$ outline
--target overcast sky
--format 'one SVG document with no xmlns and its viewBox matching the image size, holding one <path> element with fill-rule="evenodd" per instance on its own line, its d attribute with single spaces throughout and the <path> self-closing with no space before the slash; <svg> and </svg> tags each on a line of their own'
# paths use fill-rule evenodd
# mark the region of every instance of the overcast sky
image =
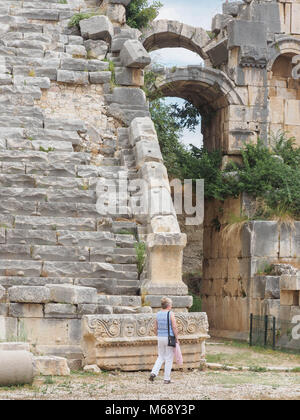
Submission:
<svg viewBox="0 0 300 420">
<path fill-rule="evenodd" d="M 207 30 L 210 30 L 213 16 L 218 13 L 221 13 L 223 0 L 160 0 L 164 5 L 160 12 L 158 19 L 163 19 L 176 20 L 193 26 L 202 27 Z M 196 54 L 184 49 L 171 48 L 151 52 L 152 60 L 169 67 L 201 64 L 201 58 Z M 202 137 L 199 126 L 195 134 L 186 130 L 184 131 L 183 142 L 187 145 L 191 143 L 199 147 L 202 143 Z M 167 101 L 173 102 L 182 103 L 183 101 L 174 98 Z"/>
</svg>

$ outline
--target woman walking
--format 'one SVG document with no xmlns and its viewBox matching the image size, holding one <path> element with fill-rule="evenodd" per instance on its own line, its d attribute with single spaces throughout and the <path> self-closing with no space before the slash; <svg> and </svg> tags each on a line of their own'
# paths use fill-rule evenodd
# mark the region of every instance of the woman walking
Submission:
<svg viewBox="0 0 300 420">
<path fill-rule="evenodd" d="M 156 376 L 158 375 L 163 363 L 165 363 L 164 374 L 164 383 L 167 384 L 171 383 L 171 379 L 170 377 L 173 364 L 175 347 L 169 346 L 169 336 L 174 337 L 177 343 L 179 343 L 178 338 L 178 332 L 177 330 L 175 316 L 173 312 L 171 312 L 172 306 L 172 300 L 168 298 L 163 297 L 161 301 L 161 311 L 158 312 L 155 324 L 155 332 L 158 337 L 158 357 L 154 366 L 151 373 L 149 380 L 153 382 Z"/>
</svg>

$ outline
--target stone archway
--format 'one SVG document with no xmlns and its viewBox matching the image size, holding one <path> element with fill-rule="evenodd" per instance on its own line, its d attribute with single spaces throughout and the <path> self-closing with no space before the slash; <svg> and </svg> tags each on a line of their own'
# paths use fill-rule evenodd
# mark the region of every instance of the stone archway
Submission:
<svg viewBox="0 0 300 420">
<path fill-rule="evenodd" d="M 237 92 L 233 83 L 226 74 L 219 70 L 197 66 L 189 66 L 169 70 L 163 75 L 158 78 L 156 86 L 164 97 L 180 97 L 192 103 L 199 111 L 202 117 L 202 132 L 204 139 L 204 145 L 210 150 L 220 149 L 226 152 L 228 138 L 228 123 L 226 111 L 230 105 L 243 105 L 243 101 Z"/>
<path fill-rule="evenodd" d="M 273 134 L 280 132 L 287 132 L 289 136 L 295 137 L 297 144 L 300 145 L 300 80 L 293 78 L 292 74 L 295 63 L 293 63 L 293 57 L 300 54 L 300 40 L 293 38 L 285 38 L 280 41 L 277 46 L 276 51 L 273 50 L 273 54 L 269 64 L 269 89 L 271 121 L 269 128 L 269 132 Z"/>
<path fill-rule="evenodd" d="M 165 20 L 159 20 L 154 22 L 151 26 L 142 36 L 141 40 L 146 50 L 149 52 L 164 48 L 184 48 L 199 54 L 202 59 L 207 59 L 207 55 L 204 51 L 204 47 L 211 41 L 206 31 L 202 28 L 196 28 L 177 21 Z"/>
</svg>

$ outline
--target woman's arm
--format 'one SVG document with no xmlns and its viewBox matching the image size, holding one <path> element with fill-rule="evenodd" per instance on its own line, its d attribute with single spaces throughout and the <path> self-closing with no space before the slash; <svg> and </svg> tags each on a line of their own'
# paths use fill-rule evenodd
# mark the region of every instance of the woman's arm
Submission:
<svg viewBox="0 0 300 420">
<path fill-rule="evenodd" d="M 155 335 L 157 335 L 158 331 L 158 323 L 156 318 L 154 328 Z"/>
<path fill-rule="evenodd" d="M 178 330 L 177 328 L 175 316 L 173 312 L 171 312 L 171 321 L 172 327 L 174 334 L 175 337 L 177 342 L 179 342 L 178 334 Z"/>
</svg>

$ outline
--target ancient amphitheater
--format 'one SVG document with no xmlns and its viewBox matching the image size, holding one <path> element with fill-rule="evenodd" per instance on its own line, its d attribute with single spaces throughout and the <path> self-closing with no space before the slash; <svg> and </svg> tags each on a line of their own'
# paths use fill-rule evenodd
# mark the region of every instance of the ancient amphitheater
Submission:
<svg viewBox="0 0 300 420">
<path fill-rule="evenodd" d="M 205 360 L 205 342 L 209 332 L 217 336 L 245 338 L 248 334 L 250 313 L 271 315 L 288 320 L 300 313 L 300 278 L 297 271 L 300 258 L 300 224 L 296 222 L 294 229 L 269 221 L 252 221 L 231 241 L 224 242 L 213 224 L 217 216 L 223 225 L 229 212 L 243 210 L 251 214 L 251 200 L 246 196 L 222 203 L 223 212 L 219 215 L 220 203 L 210 201 L 205 204 L 203 277 L 202 284 L 203 313 L 187 312 L 193 301 L 182 279 L 182 256 L 187 238 L 181 232 L 171 200 L 169 181 L 144 91 L 144 69 L 152 63 L 149 52 L 166 47 L 181 47 L 196 52 L 203 60 L 204 65 L 170 69 L 158 75 L 157 86 L 163 95 L 183 98 L 194 104 L 201 112 L 204 143 L 209 150 L 222 149 L 224 162 L 238 160 L 244 143 L 267 137 L 271 131 L 287 130 L 294 135 L 300 146 L 300 85 L 297 68 L 300 52 L 300 0 L 224 2 L 223 13 L 213 17 L 212 33 L 174 21 L 156 21 L 143 33 L 126 26 L 125 9 L 131 0 L 0 1 L 0 341 L 27 341 L 38 360 L 48 356 L 66 357 L 70 368 L 79 369 L 84 364 L 94 364 L 109 369 L 138 370 L 151 365 L 155 354 L 154 315 L 163 294 L 173 297 L 187 367 L 196 367 Z M 143 190 L 139 185 L 144 185 L 151 200 L 159 204 L 146 213 L 137 211 Z M 138 242 L 147 244 L 146 266 L 142 274 L 138 271 L 136 249 Z M 277 275 L 272 276 L 256 276 L 265 262 L 279 263 Z M 94 13 L 77 25 L 69 28 L 70 19 L 79 12 Z M 122 186 L 128 179 L 129 187 L 124 195 Z M 0 346 L 4 350 L 13 345 L 7 343 Z M 282 271 L 281 262 L 291 265 Z M 112 198 L 111 191 L 121 192 Z"/>
</svg>

